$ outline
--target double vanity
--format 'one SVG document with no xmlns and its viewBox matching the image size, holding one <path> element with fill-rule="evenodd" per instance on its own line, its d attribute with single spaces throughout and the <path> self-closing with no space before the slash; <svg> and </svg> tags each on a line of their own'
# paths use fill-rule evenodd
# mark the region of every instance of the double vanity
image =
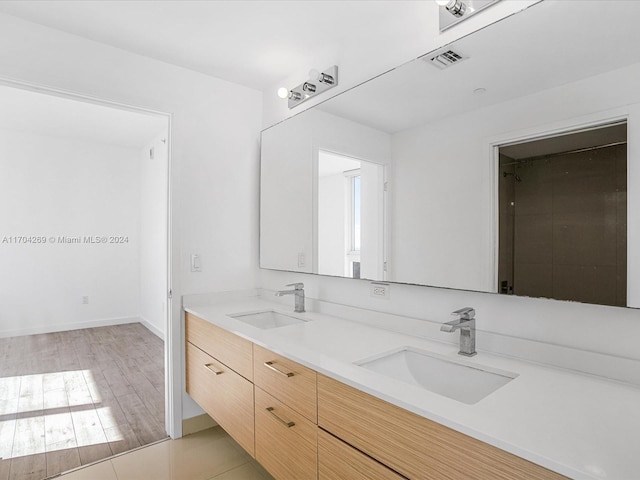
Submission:
<svg viewBox="0 0 640 480">
<path fill-rule="evenodd" d="M 185 306 L 186 364 L 186 388 L 191 397 L 247 451 L 277 479 L 505 479 L 603 478 L 632 480 L 638 469 L 629 440 L 638 430 L 640 423 L 623 411 L 640 402 L 640 391 L 631 386 L 482 352 L 472 357 L 458 355 L 458 346 L 391 330 L 366 325 L 366 309 L 358 322 L 315 312 L 294 312 L 293 302 L 277 303 L 271 291 L 263 295 L 238 295 Z"/>
<path fill-rule="evenodd" d="M 278 480 L 465 479 L 510 480 L 562 478 L 640 480 L 640 373 L 636 341 L 638 315 L 611 306 L 640 308 L 640 171 L 637 167 L 640 136 L 640 48 L 619 48 L 639 44 L 640 2 L 624 2 L 624 15 L 600 1 L 533 1 L 527 9 L 415 59 L 266 128 L 261 135 L 260 194 L 260 263 L 263 285 L 273 287 L 286 278 L 321 274 L 309 313 L 305 310 L 302 284 L 291 284 L 283 291 L 195 298 L 186 300 L 187 392 Z M 389 302 L 389 283 L 398 285 L 399 297 Z M 369 305 L 398 315 L 346 306 Z M 449 312 L 459 307 L 456 320 L 444 321 Z M 536 302 L 515 296 L 562 300 Z M 345 284 L 329 277 L 353 278 Z M 468 297 L 480 311 L 466 307 Z"/>
</svg>

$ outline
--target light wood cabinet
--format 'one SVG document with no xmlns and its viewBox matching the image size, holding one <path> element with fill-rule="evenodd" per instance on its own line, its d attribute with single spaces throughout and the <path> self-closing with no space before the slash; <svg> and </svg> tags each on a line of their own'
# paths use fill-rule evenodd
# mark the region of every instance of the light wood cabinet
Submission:
<svg viewBox="0 0 640 480">
<path fill-rule="evenodd" d="M 253 381 L 253 343 L 228 331 L 216 326 L 186 311 L 185 318 L 185 328 L 186 340 L 214 357 L 221 362 L 249 380 Z"/>
<path fill-rule="evenodd" d="M 254 389 L 253 384 L 191 343 L 186 343 L 186 389 L 190 396 L 250 454 L 254 457 Z"/>
<path fill-rule="evenodd" d="M 406 478 L 399 475 L 380 463 L 362 453 L 321 429 L 318 429 L 318 480 L 325 480 L 404 480 Z"/>
<path fill-rule="evenodd" d="M 191 397 L 278 480 L 560 480 L 566 477 L 341 383 L 201 319 L 194 315 L 186 313 L 186 387 Z"/>
<path fill-rule="evenodd" d="M 305 417 L 256 386 L 255 391 L 255 429 L 256 433 L 255 458 L 278 480 L 312 480 L 317 478 L 317 426 Z"/>
<path fill-rule="evenodd" d="M 254 345 L 254 384 L 274 396 L 291 408 L 300 413 L 313 422 L 317 424 L 317 406 L 316 375 L 315 371 L 257 345 Z"/>
<path fill-rule="evenodd" d="M 565 477 L 492 446 L 403 409 L 322 375 L 318 375 L 318 422 L 319 426 L 406 477 L 417 480 L 559 480 Z"/>
</svg>

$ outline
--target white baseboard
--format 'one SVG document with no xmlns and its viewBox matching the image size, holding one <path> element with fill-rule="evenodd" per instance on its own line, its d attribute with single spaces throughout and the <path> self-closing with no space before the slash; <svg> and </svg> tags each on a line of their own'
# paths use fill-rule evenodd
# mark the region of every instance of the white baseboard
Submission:
<svg viewBox="0 0 640 480">
<path fill-rule="evenodd" d="M 0 331 L 0 338 L 28 335 L 42 334 L 56 332 L 90 328 L 123 324 L 138 323 L 142 323 L 142 318 L 137 317 L 120 317 L 94 320 L 70 323 L 62 324 L 52 324 L 20 329 Z"/>
<path fill-rule="evenodd" d="M 139 319 L 140 323 L 144 326 L 163 341 L 165 340 L 165 337 L 164 332 L 159 329 L 150 322 L 145 318 L 144 317 L 140 317 Z"/>
</svg>

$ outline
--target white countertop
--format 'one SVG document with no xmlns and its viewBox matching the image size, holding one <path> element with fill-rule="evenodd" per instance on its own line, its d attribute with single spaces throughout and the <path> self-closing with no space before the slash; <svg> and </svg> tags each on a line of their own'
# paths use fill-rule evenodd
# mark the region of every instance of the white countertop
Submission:
<svg viewBox="0 0 640 480">
<path fill-rule="evenodd" d="M 213 302 L 209 305 L 185 307 L 186 311 L 328 376 L 401 407 L 572 478 L 589 479 L 640 480 L 640 389 L 624 384 L 482 352 L 480 344 L 477 357 L 461 358 L 454 346 L 368 326 L 364 324 L 312 312 L 293 313 L 293 309 L 257 296 Z M 366 358 L 406 346 L 425 350 L 449 357 L 453 361 L 504 370 L 518 374 L 515 379 L 475 404 L 470 405 L 430 392 L 426 389 L 381 375 L 354 364 Z M 296 325 L 264 330 L 227 316 L 231 314 L 272 310 L 312 321 Z"/>
</svg>

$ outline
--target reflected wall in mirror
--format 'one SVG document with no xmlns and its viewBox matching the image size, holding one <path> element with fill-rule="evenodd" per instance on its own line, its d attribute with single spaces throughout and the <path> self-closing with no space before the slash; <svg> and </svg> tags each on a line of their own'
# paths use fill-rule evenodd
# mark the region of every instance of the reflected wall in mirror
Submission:
<svg viewBox="0 0 640 480">
<path fill-rule="evenodd" d="M 359 277 L 383 281 L 384 243 L 384 170 L 390 159 L 390 136 L 384 133 L 345 118 L 312 108 L 263 132 L 261 157 L 260 266 L 264 268 L 352 277 L 357 258 L 351 244 L 349 229 L 354 228 L 349 220 L 348 206 L 351 200 L 346 191 L 339 195 L 328 194 L 329 172 L 335 173 L 337 168 L 347 172 L 358 165 L 365 178 L 361 183 L 361 241 Z M 340 174 L 345 189 L 349 174 Z M 336 163 L 342 163 L 344 167 L 334 167 Z"/>
<path fill-rule="evenodd" d="M 321 150 L 385 166 L 388 188 L 386 193 L 384 245 L 380 252 L 387 271 L 366 270 L 361 263 L 361 278 L 488 292 L 501 292 L 503 280 L 517 294 L 621 305 L 634 306 L 640 306 L 640 168 L 636 168 L 640 136 L 640 90 L 636 86 L 640 71 L 640 2 L 624 2 L 624 16 L 616 8 L 617 1 L 576 1 L 568 2 L 542 2 L 443 48 L 391 71 L 263 131 L 262 139 L 261 210 L 261 268 L 318 273 L 318 158 Z M 523 191 L 533 186 L 524 164 L 501 176 L 507 160 L 500 162 L 500 154 L 518 160 L 508 149 L 515 145 L 577 131 L 626 122 L 627 144 L 615 147 L 626 154 L 627 189 L 601 194 L 602 209 L 616 199 L 615 215 L 626 222 L 626 237 L 622 230 L 623 221 L 609 222 L 611 211 L 597 220 L 609 229 L 600 234 L 599 241 L 583 247 L 571 242 L 555 248 L 558 255 L 575 268 L 589 249 L 598 257 L 607 257 L 606 265 L 582 264 L 582 272 L 566 280 L 566 285 L 589 284 L 585 269 L 592 268 L 592 276 L 611 279 L 615 268 L 615 303 L 609 291 L 605 300 L 579 293 L 570 297 L 566 290 L 518 289 L 516 280 L 524 268 L 524 252 L 512 266 L 514 278 L 502 278 L 500 262 L 505 239 L 500 234 L 500 187 L 503 180 L 514 182 L 516 173 L 522 180 L 517 187 Z M 591 167 L 588 160 L 575 167 L 569 183 L 586 183 Z M 432 59 L 440 55 L 460 59 L 444 69 L 435 67 Z M 596 216 L 575 212 L 571 225 L 580 217 L 594 223 Z M 569 237 L 587 229 L 589 225 L 575 226 Z M 537 255 L 554 244 L 534 247 Z M 527 238 L 527 232 L 517 229 L 512 234 Z M 353 276 L 353 270 L 344 269 L 344 276 Z M 603 284 L 585 288 L 600 291 Z M 543 268 L 557 268 L 553 262 Z M 626 183 L 620 175 L 615 182 Z"/>
</svg>

